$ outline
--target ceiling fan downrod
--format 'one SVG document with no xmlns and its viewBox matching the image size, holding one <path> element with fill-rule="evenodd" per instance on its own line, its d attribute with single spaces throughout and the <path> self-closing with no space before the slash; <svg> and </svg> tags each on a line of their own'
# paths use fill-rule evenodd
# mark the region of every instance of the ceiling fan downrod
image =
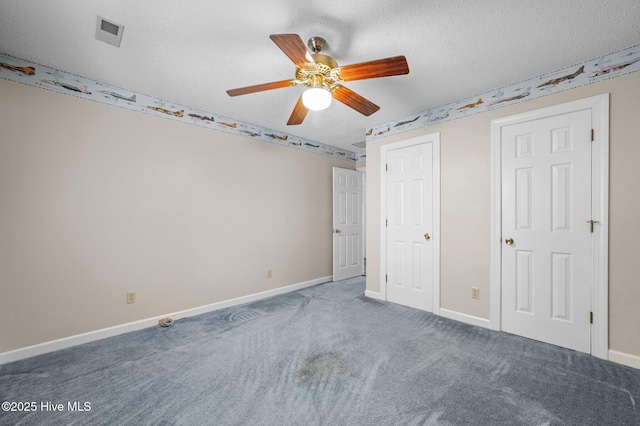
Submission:
<svg viewBox="0 0 640 426">
<path fill-rule="evenodd" d="M 320 37 L 311 37 L 308 41 L 308 46 L 311 51 L 315 54 L 316 54 L 322 51 L 327 45 L 326 40 Z"/>
</svg>

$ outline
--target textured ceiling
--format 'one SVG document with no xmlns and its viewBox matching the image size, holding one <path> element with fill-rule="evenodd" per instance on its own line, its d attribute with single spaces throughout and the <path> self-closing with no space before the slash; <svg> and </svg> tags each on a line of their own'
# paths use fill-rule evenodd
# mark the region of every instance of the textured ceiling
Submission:
<svg viewBox="0 0 640 426">
<path fill-rule="evenodd" d="M 118 0 L 1 0 L 0 5 L 0 52 L 5 54 L 206 111 L 357 152 L 362 151 L 351 144 L 364 141 L 366 129 L 391 120 L 537 76 L 640 43 L 640 2 L 636 0 L 492 0 L 474 1 L 452 0 L 359 1 L 349 2 L 329 0 L 318 2 L 275 0 L 218 1 Z M 368 118 L 335 101 L 327 110 L 309 113 L 302 126 L 285 125 L 302 88 L 294 87 L 229 98 L 226 89 L 292 78 L 296 68 L 268 36 L 279 33 L 298 33 L 305 42 L 312 36 L 324 37 L 329 44 L 325 52 L 343 65 L 404 54 L 411 70 L 408 75 L 352 82 L 344 84 L 382 108 Z M 120 49 L 95 40 L 96 14 L 125 26 Z"/>
</svg>

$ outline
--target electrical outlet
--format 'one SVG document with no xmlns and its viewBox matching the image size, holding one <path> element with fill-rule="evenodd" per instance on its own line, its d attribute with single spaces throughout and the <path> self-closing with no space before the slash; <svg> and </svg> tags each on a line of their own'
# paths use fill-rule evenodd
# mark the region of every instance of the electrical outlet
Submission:
<svg viewBox="0 0 640 426">
<path fill-rule="evenodd" d="M 267 271 L 267 278 L 272 278 L 272 271 L 273 270 L 269 269 Z"/>
<path fill-rule="evenodd" d="M 131 304 L 136 302 L 136 293 L 134 292 L 127 292 L 127 304 Z"/>
<path fill-rule="evenodd" d="M 480 297 L 479 292 L 479 288 L 475 287 L 472 287 L 471 290 L 471 298 L 474 299 L 479 299 Z"/>
</svg>

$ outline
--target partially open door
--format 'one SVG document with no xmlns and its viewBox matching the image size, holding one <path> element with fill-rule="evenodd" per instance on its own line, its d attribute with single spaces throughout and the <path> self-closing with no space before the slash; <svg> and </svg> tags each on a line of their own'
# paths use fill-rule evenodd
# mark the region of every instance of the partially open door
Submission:
<svg viewBox="0 0 640 426">
<path fill-rule="evenodd" d="M 363 172 L 333 167 L 333 280 L 337 281 L 357 276 L 364 274 L 364 199 Z"/>
</svg>

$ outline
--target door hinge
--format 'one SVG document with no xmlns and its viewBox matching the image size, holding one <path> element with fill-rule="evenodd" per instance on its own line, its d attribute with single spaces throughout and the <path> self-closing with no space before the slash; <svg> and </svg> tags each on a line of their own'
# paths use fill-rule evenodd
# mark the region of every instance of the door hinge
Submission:
<svg viewBox="0 0 640 426">
<path fill-rule="evenodd" d="M 598 223 L 598 221 L 595 221 L 591 219 L 592 220 L 587 221 L 587 222 L 589 225 L 589 229 L 592 234 L 594 231 L 594 226 L 592 226 L 596 223 Z"/>
<path fill-rule="evenodd" d="M 385 227 L 388 227 L 388 219 L 385 219 Z"/>
<path fill-rule="evenodd" d="M 589 316 L 589 320 L 590 324 L 593 324 L 593 312 L 591 311 Z"/>
<path fill-rule="evenodd" d="M 594 140 L 594 129 L 592 129 L 594 128 L 590 129 L 590 136 L 592 143 Z"/>
<path fill-rule="evenodd" d="M 388 164 L 385 164 L 385 171 L 388 172 Z"/>
<path fill-rule="evenodd" d="M 385 283 L 389 282 L 388 281 L 388 276 L 386 273 L 385 278 Z"/>
</svg>

